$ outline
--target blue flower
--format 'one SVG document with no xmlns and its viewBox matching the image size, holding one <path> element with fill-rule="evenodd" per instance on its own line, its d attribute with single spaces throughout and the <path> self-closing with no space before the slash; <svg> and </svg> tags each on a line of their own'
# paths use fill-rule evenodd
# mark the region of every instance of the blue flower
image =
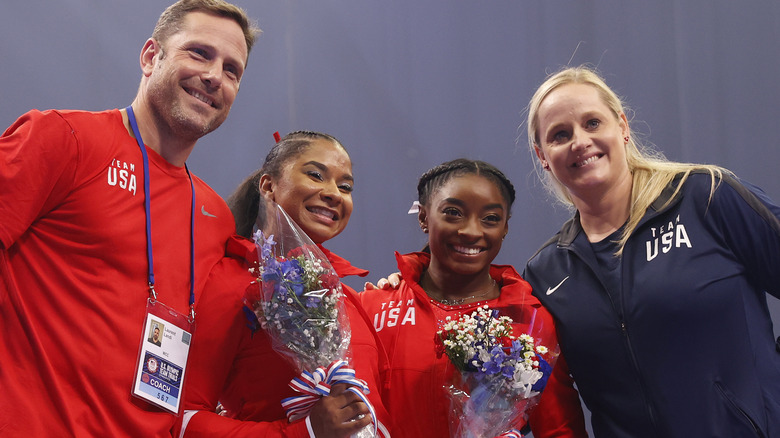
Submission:
<svg viewBox="0 0 780 438">
<path fill-rule="evenodd" d="M 509 366 L 510 367 L 505 366 L 507 356 L 503 349 L 500 345 L 494 345 L 490 351 L 490 359 L 484 363 L 485 373 L 490 375 L 499 374 L 499 373 L 511 379 L 513 376 L 513 367 Z M 507 369 L 510 369 L 509 373 L 507 375 Z"/>
<path fill-rule="evenodd" d="M 304 291 L 303 276 L 304 274 L 303 269 L 300 263 L 297 259 L 293 259 L 289 260 L 285 260 L 281 265 L 282 276 L 286 285 L 293 290 L 296 296 L 301 296 Z"/>
<path fill-rule="evenodd" d="M 524 351 L 523 342 L 518 339 L 513 340 L 510 348 L 510 352 L 509 357 L 514 360 L 519 362 L 523 360 L 523 355 Z"/>
<path fill-rule="evenodd" d="M 464 366 L 464 370 L 474 372 L 481 372 L 481 368 L 478 367 L 474 365 L 474 362 L 480 363 L 479 353 L 475 353 L 471 358 L 470 357 Z"/>
<path fill-rule="evenodd" d="M 273 283 L 277 282 L 281 279 L 282 275 L 280 270 L 274 269 L 270 269 L 269 270 L 267 266 L 264 270 L 261 278 L 264 283 Z"/>
<path fill-rule="evenodd" d="M 270 235 L 266 238 L 262 230 L 257 230 L 253 237 L 254 241 L 260 250 L 260 259 L 263 260 L 271 259 L 273 255 L 272 247 L 277 244 L 274 240 L 274 234 Z"/>
<path fill-rule="evenodd" d="M 539 362 L 539 371 L 543 373 L 543 376 L 532 386 L 532 390 L 541 392 L 545 387 L 552 370 L 552 368 L 547 361 L 545 361 L 540 355 L 536 355 Z"/>
<path fill-rule="evenodd" d="M 316 297 L 309 297 L 306 299 L 305 306 L 308 308 L 317 308 L 321 306 L 321 299 L 320 299 Z"/>
</svg>

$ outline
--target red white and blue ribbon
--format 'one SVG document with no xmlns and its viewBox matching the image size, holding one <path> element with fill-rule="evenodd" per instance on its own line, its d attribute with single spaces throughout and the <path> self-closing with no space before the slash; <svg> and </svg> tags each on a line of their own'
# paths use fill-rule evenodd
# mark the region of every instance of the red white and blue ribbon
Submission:
<svg viewBox="0 0 780 438">
<path fill-rule="evenodd" d="M 377 424 L 376 414 L 374 408 L 365 395 L 370 392 L 366 382 L 360 379 L 356 378 L 354 370 L 347 367 L 347 362 L 343 360 L 335 360 L 327 368 L 319 367 L 312 372 L 304 371 L 300 376 L 295 378 L 289 383 L 290 387 L 301 395 L 286 398 L 282 400 L 282 406 L 286 411 L 287 418 L 291 422 L 298 420 L 307 416 L 316 402 L 323 396 L 328 396 L 332 385 L 343 384 L 351 385 L 347 390 L 357 395 L 368 407 L 372 417 L 373 431 L 376 436 Z"/>
<path fill-rule="evenodd" d="M 495 438 L 523 438 L 523 434 L 518 430 L 516 429 L 512 429 L 506 432 L 505 432 L 497 437 Z"/>
</svg>

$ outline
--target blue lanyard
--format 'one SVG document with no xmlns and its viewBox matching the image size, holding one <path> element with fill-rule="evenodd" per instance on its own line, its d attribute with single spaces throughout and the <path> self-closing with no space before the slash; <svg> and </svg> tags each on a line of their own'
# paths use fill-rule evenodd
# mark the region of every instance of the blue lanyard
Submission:
<svg viewBox="0 0 780 438">
<path fill-rule="evenodd" d="M 154 290 L 153 255 L 151 233 L 150 192 L 148 156 L 136 121 L 132 107 L 128 106 L 126 110 L 128 118 L 143 157 L 144 185 L 145 209 L 147 248 L 148 270 L 148 281 L 150 292 L 150 297 L 155 301 L 158 293 Z M 194 320 L 194 305 L 195 301 L 194 286 L 194 273 L 195 269 L 194 260 L 194 239 L 195 193 L 194 186 L 190 172 L 185 163 L 185 169 L 189 178 L 191 187 L 191 221 L 190 226 L 191 230 L 190 235 L 190 297 L 189 301 L 190 309 L 190 318 Z"/>
</svg>

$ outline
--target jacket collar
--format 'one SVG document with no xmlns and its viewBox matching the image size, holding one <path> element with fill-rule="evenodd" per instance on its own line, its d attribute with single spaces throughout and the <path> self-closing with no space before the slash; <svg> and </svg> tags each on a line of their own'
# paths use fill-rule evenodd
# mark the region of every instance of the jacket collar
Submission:
<svg viewBox="0 0 780 438">
<path fill-rule="evenodd" d="M 366 277 L 369 273 L 369 271 L 364 269 L 358 268 L 354 266 L 347 260 L 337 255 L 329 250 L 318 244 L 319 249 L 323 252 L 330 262 L 336 272 L 340 278 L 353 275 L 361 277 Z"/>
<path fill-rule="evenodd" d="M 258 259 L 257 250 L 253 241 L 242 236 L 234 235 L 228 241 L 226 247 L 226 255 L 250 262 L 256 262 Z M 369 274 L 369 271 L 355 267 L 350 262 L 318 244 L 317 247 L 321 250 L 332 266 L 339 278 L 354 275 L 364 277 Z"/>
<path fill-rule="evenodd" d="M 679 183 L 681 175 L 678 175 L 666 186 L 658 197 L 653 201 L 642 219 L 637 226 L 637 228 L 649 220 L 680 202 L 683 194 L 679 191 L 674 199 L 671 199 Z M 569 219 L 562 227 L 557 238 L 557 245 L 560 247 L 566 247 L 570 246 L 582 231 L 579 211 L 577 211 L 573 218 Z"/>
</svg>

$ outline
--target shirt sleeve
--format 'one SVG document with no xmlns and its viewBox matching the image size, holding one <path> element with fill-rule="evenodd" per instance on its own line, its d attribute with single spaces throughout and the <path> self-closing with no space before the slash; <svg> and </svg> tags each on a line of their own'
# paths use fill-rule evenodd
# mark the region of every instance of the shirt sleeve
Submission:
<svg viewBox="0 0 780 438">
<path fill-rule="evenodd" d="M 4 248 L 10 247 L 30 226 L 33 222 L 57 206 L 67 195 L 73 186 L 79 157 L 79 145 L 73 129 L 57 111 L 30 111 L 22 116 L 4 132 L 0 140 L 0 187 L 3 191 L 0 200 L 0 242 Z"/>
<path fill-rule="evenodd" d="M 285 419 L 272 422 L 258 422 L 237 420 L 221 416 L 212 411 L 199 411 L 189 419 L 185 429 L 175 436 L 183 438 L 230 437 L 240 438 L 273 437 L 310 438 L 305 420 L 301 420 L 291 424 Z"/>
<path fill-rule="evenodd" d="M 759 188 L 749 183 L 725 176 L 723 181 L 718 187 L 709 206 L 713 220 L 725 239 L 729 247 L 744 266 L 750 278 L 765 291 L 780 299 L 780 270 L 776 264 L 780 257 L 780 208 Z"/>
</svg>

